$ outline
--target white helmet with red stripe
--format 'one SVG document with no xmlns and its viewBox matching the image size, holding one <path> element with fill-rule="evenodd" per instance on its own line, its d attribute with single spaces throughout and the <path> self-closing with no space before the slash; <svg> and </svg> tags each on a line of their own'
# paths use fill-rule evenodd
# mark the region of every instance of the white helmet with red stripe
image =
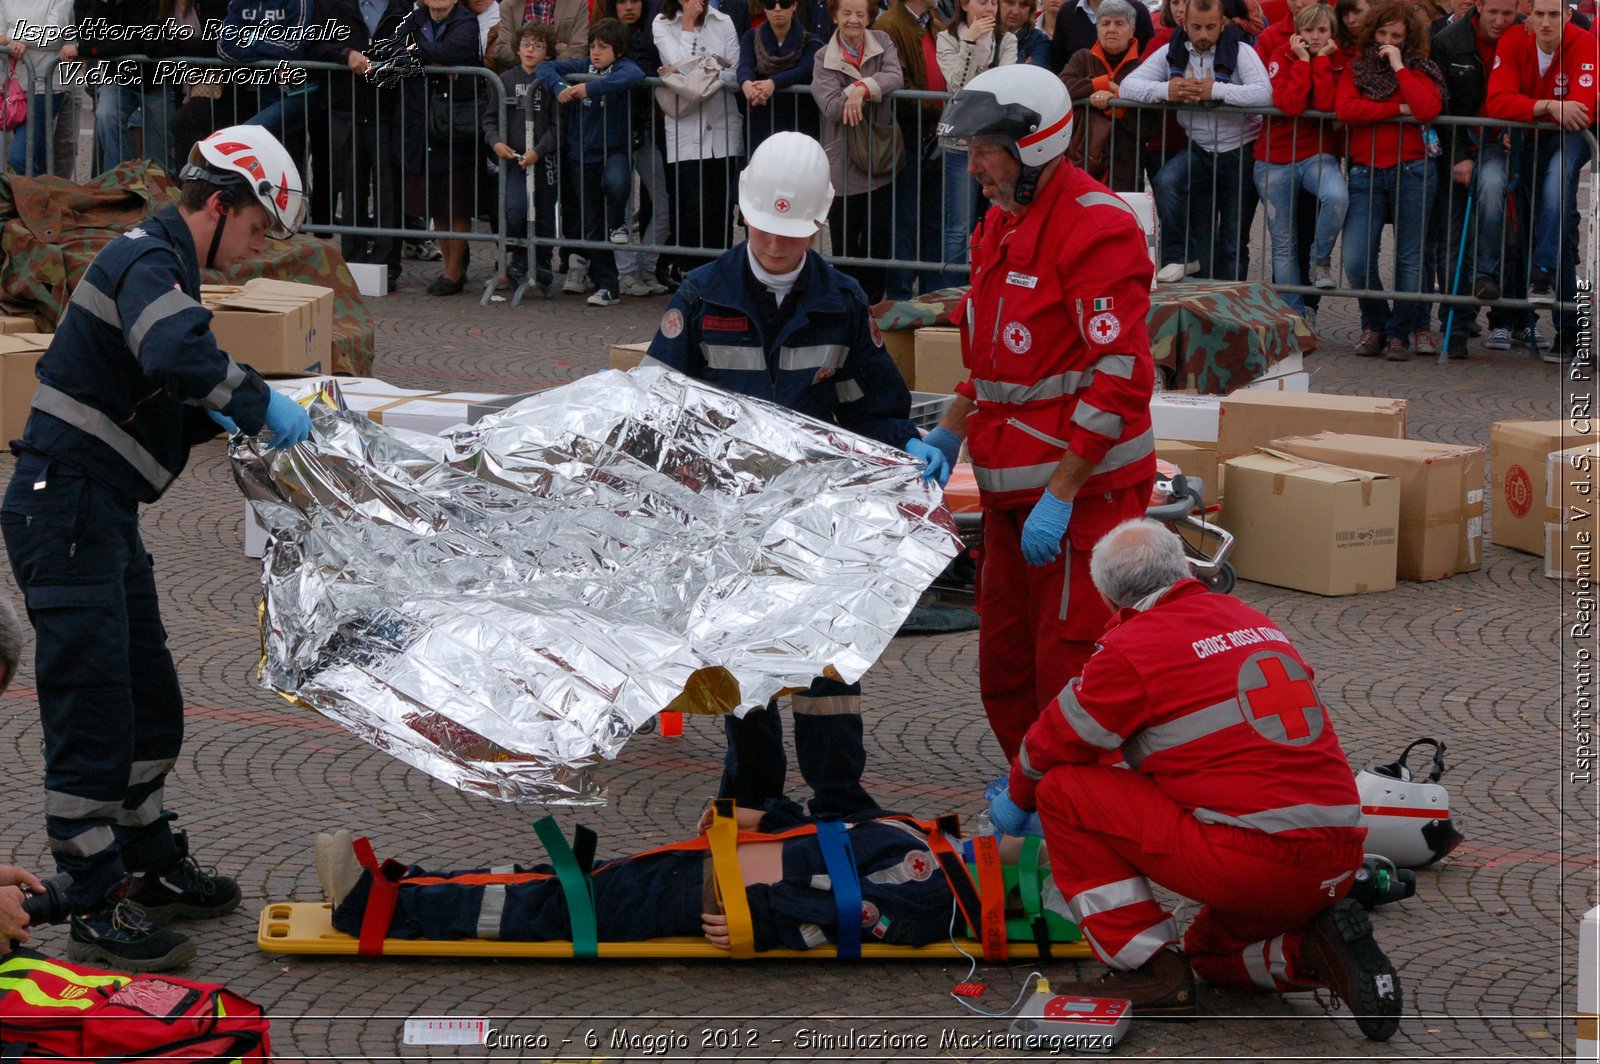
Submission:
<svg viewBox="0 0 1600 1064">
<path fill-rule="evenodd" d="M 1448 791 L 1438 781 L 1444 770 L 1444 744 L 1428 737 L 1410 744 L 1395 763 L 1370 766 L 1356 775 L 1364 822 L 1368 830 L 1365 852 L 1382 856 L 1402 868 L 1423 868 L 1448 855 L 1464 838 L 1451 820 Z M 1432 768 L 1424 779 L 1415 779 L 1406 763 L 1410 753 L 1418 746 L 1433 746 Z"/>
<path fill-rule="evenodd" d="M 990 68 L 972 79 L 952 97 L 942 116 L 937 131 L 940 138 L 962 141 L 977 138 L 1003 144 L 1023 167 L 1015 199 L 1021 204 L 1030 201 L 1041 170 L 1050 161 L 1064 155 L 1072 138 L 1073 113 L 1070 95 L 1060 77 L 1043 68 L 1021 63 Z"/>
<path fill-rule="evenodd" d="M 226 189 L 243 186 L 268 213 L 271 235 L 277 239 L 287 239 L 297 231 L 306 213 L 304 189 L 297 165 L 278 139 L 265 127 L 254 125 L 238 125 L 221 129 L 195 144 L 179 176 L 181 181 L 202 180 Z"/>
</svg>

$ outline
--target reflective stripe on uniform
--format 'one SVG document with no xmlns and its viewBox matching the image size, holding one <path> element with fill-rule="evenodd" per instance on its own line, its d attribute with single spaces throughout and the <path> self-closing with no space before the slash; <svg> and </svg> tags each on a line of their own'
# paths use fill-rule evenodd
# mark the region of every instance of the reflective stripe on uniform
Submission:
<svg viewBox="0 0 1600 1064">
<path fill-rule="evenodd" d="M 1279 989 L 1272 976 L 1267 964 L 1265 953 L 1268 943 L 1264 941 L 1250 943 L 1241 950 L 1241 957 L 1244 967 L 1252 982 L 1257 987 L 1266 991 L 1275 991 Z"/>
<path fill-rule="evenodd" d="M 138 472 L 159 492 L 163 492 L 173 479 L 173 474 L 160 464 L 136 439 L 114 423 L 106 414 L 48 385 L 40 382 L 32 402 L 33 408 L 54 416 L 106 444 Z"/>
<path fill-rule="evenodd" d="M 476 926 L 477 937 L 481 939 L 499 940 L 501 923 L 507 897 L 505 884 L 488 884 L 484 886 Z M 514 872 L 516 867 L 509 865 L 492 868 L 489 873 L 497 875 L 506 875 Z"/>
<path fill-rule="evenodd" d="M 74 795 L 64 792 L 46 789 L 44 807 L 46 816 L 67 819 L 114 818 L 121 808 L 121 799 L 100 799 Z"/>
<path fill-rule="evenodd" d="M 1152 429 L 1148 429 L 1138 437 L 1119 443 L 1108 450 L 1091 475 L 1103 474 L 1125 467 L 1143 459 L 1154 453 L 1154 435 Z"/>
<path fill-rule="evenodd" d="M 1119 908 L 1154 900 L 1148 881 L 1143 876 L 1136 876 L 1083 891 L 1069 900 L 1068 909 L 1074 922 L 1082 924 L 1088 917 Z"/>
<path fill-rule="evenodd" d="M 1130 214 L 1135 213 L 1129 204 L 1118 196 L 1109 193 L 1091 192 L 1077 198 L 1077 203 L 1082 207 L 1106 206 L 1112 206 Z"/>
<path fill-rule="evenodd" d="M 69 302 L 80 307 L 101 321 L 119 330 L 121 329 L 120 315 L 115 301 L 86 280 L 81 280 L 74 290 Z"/>
<path fill-rule="evenodd" d="M 1123 747 L 1123 752 L 1129 766 L 1136 769 L 1148 757 L 1212 735 L 1245 722 L 1237 699 L 1229 699 L 1194 711 L 1168 722 L 1146 728 L 1128 740 Z"/>
<path fill-rule="evenodd" d="M 1125 422 L 1120 416 L 1100 409 L 1081 399 L 1075 406 L 1071 419 L 1072 423 L 1101 436 L 1112 438 L 1120 437 L 1125 427 Z"/>
<path fill-rule="evenodd" d="M 908 859 L 910 855 L 909 850 L 906 857 L 897 863 L 871 873 L 864 877 L 864 882 L 880 885 L 895 885 L 919 881 L 913 873 Z M 926 872 L 936 867 L 936 861 L 931 850 L 924 850 L 927 856 L 923 879 L 927 878 Z"/>
<path fill-rule="evenodd" d="M 817 948 L 828 945 L 827 936 L 819 926 L 811 923 L 800 925 L 800 933 L 807 948 Z"/>
<path fill-rule="evenodd" d="M 839 403 L 848 403 L 858 401 L 864 398 L 864 392 L 859 383 L 851 378 L 836 383 L 835 388 Z"/>
<path fill-rule="evenodd" d="M 1178 941 L 1177 925 L 1174 919 L 1169 916 L 1158 924 L 1130 939 L 1118 953 L 1106 959 L 1107 964 L 1114 969 L 1131 971 L 1142 966 L 1168 945 Z"/>
<path fill-rule="evenodd" d="M 213 409 L 221 409 L 231 401 L 234 391 L 246 382 L 247 376 L 243 368 L 230 360 L 228 364 L 228 370 L 223 380 L 203 399 L 190 405 L 201 405 Z"/>
<path fill-rule="evenodd" d="M 830 368 L 836 369 L 842 365 L 847 349 L 843 344 L 822 344 L 780 348 L 778 354 L 779 369 L 785 371 Z"/>
<path fill-rule="evenodd" d="M 1042 780 L 1044 774 L 1034 769 L 1029 758 L 1025 738 L 1019 748 L 1018 757 L 1018 764 L 1024 775 L 1033 780 Z"/>
<path fill-rule="evenodd" d="M 84 858 L 93 856 L 111 849 L 115 842 L 114 831 L 107 825 L 96 825 L 88 830 L 70 838 L 49 838 L 49 846 L 53 854 Z"/>
<path fill-rule="evenodd" d="M 1361 824 L 1361 808 L 1359 804 L 1333 805 L 1300 804 L 1261 811 L 1240 816 L 1234 816 L 1199 807 L 1193 811 L 1194 817 L 1202 823 L 1231 825 L 1272 834 L 1296 830 L 1319 828 L 1354 828 Z"/>
<path fill-rule="evenodd" d="M 838 715 L 860 715 L 860 695 L 856 694 L 825 696 L 814 696 L 797 694 L 790 697 L 790 708 L 793 713 L 819 716 Z"/>
<path fill-rule="evenodd" d="M 1132 379 L 1136 361 L 1134 356 L 1122 354 L 1105 355 L 1095 362 L 1089 372 L 1103 374 L 1120 379 Z"/>
<path fill-rule="evenodd" d="M 129 786 L 135 786 L 152 781 L 169 772 L 175 767 L 176 758 L 141 761 L 134 761 L 130 767 Z"/>
<path fill-rule="evenodd" d="M 1059 460 L 1035 465 L 994 468 L 973 465 L 974 478 L 981 490 L 992 492 L 1004 492 L 1026 490 L 1045 487 L 1059 465 Z"/>
<path fill-rule="evenodd" d="M 1084 742 L 1102 749 L 1113 750 L 1122 746 L 1124 741 L 1120 735 L 1105 728 L 1082 707 L 1076 696 L 1078 680 L 1074 679 L 1062 691 L 1056 700 L 1056 705 L 1070 727 Z"/>
<path fill-rule="evenodd" d="M 158 787 L 135 807 L 119 809 L 115 822 L 122 827 L 143 827 L 151 825 L 159 819 L 164 801 L 164 788 Z"/>
<path fill-rule="evenodd" d="M 972 380 L 977 400 L 981 402 L 1018 405 L 1036 401 L 1057 399 L 1078 391 L 1083 383 L 1092 376 L 1093 370 L 1087 371 L 1070 371 L 1042 379 L 1032 384 L 1025 384 L 977 379 Z"/>
<path fill-rule="evenodd" d="M 766 369 L 765 351 L 759 347 L 737 347 L 706 344 L 702 343 L 702 347 L 708 369 L 727 371 L 757 371 Z"/>
<path fill-rule="evenodd" d="M 172 288 L 147 305 L 129 330 L 128 342 L 136 358 L 140 355 L 143 340 L 152 328 L 168 318 L 191 309 L 199 308 L 200 304 L 180 289 Z"/>
</svg>

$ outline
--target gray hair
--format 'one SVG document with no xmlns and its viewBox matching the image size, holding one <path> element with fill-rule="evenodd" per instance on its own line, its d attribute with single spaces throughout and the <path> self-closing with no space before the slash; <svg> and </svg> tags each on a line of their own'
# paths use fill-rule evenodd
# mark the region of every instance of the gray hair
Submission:
<svg viewBox="0 0 1600 1064">
<path fill-rule="evenodd" d="M 15 612 L 8 601 L 4 597 L 0 597 L 0 692 L 4 691 L 15 675 L 21 656 L 24 636 L 22 628 Z"/>
<path fill-rule="evenodd" d="M 1181 539 L 1163 524 L 1148 518 L 1136 518 L 1121 523 L 1099 541 L 1091 555 L 1091 576 L 1096 587 L 1115 609 L 1127 607 L 1168 588 L 1191 575 Z M 1105 0 L 1109 3 L 1123 0 Z"/>
<path fill-rule="evenodd" d="M 1124 18 L 1130 25 L 1135 25 L 1135 13 L 1132 4 L 1125 0 L 1102 0 L 1097 11 L 1097 18 L 1103 18 L 1109 16 Z"/>
</svg>

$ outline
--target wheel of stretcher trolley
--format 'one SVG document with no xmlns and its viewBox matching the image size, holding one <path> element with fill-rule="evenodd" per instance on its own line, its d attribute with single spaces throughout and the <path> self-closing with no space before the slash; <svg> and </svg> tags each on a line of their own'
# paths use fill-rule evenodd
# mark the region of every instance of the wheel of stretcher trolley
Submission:
<svg viewBox="0 0 1600 1064">
<path fill-rule="evenodd" d="M 1236 585 L 1237 579 L 1235 570 L 1231 563 L 1223 563 L 1217 571 L 1209 576 L 1201 578 L 1213 592 L 1221 594 L 1231 594 Z"/>
</svg>

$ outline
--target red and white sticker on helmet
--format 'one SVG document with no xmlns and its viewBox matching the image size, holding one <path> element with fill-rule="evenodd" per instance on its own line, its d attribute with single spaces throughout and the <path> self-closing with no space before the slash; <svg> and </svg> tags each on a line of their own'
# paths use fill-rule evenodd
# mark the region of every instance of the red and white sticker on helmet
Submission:
<svg viewBox="0 0 1600 1064">
<path fill-rule="evenodd" d="M 791 210 L 792 204 L 787 198 L 779 197 L 774 200 L 773 206 L 776 213 L 785 214 Z"/>
<path fill-rule="evenodd" d="M 682 312 L 676 308 L 670 308 L 662 317 L 659 328 L 663 336 L 669 339 L 675 339 L 682 334 L 684 327 L 684 318 Z"/>
<path fill-rule="evenodd" d="M 883 340 L 881 330 L 875 318 L 869 316 L 869 323 L 872 340 L 875 346 L 883 347 Z"/>
</svg>

